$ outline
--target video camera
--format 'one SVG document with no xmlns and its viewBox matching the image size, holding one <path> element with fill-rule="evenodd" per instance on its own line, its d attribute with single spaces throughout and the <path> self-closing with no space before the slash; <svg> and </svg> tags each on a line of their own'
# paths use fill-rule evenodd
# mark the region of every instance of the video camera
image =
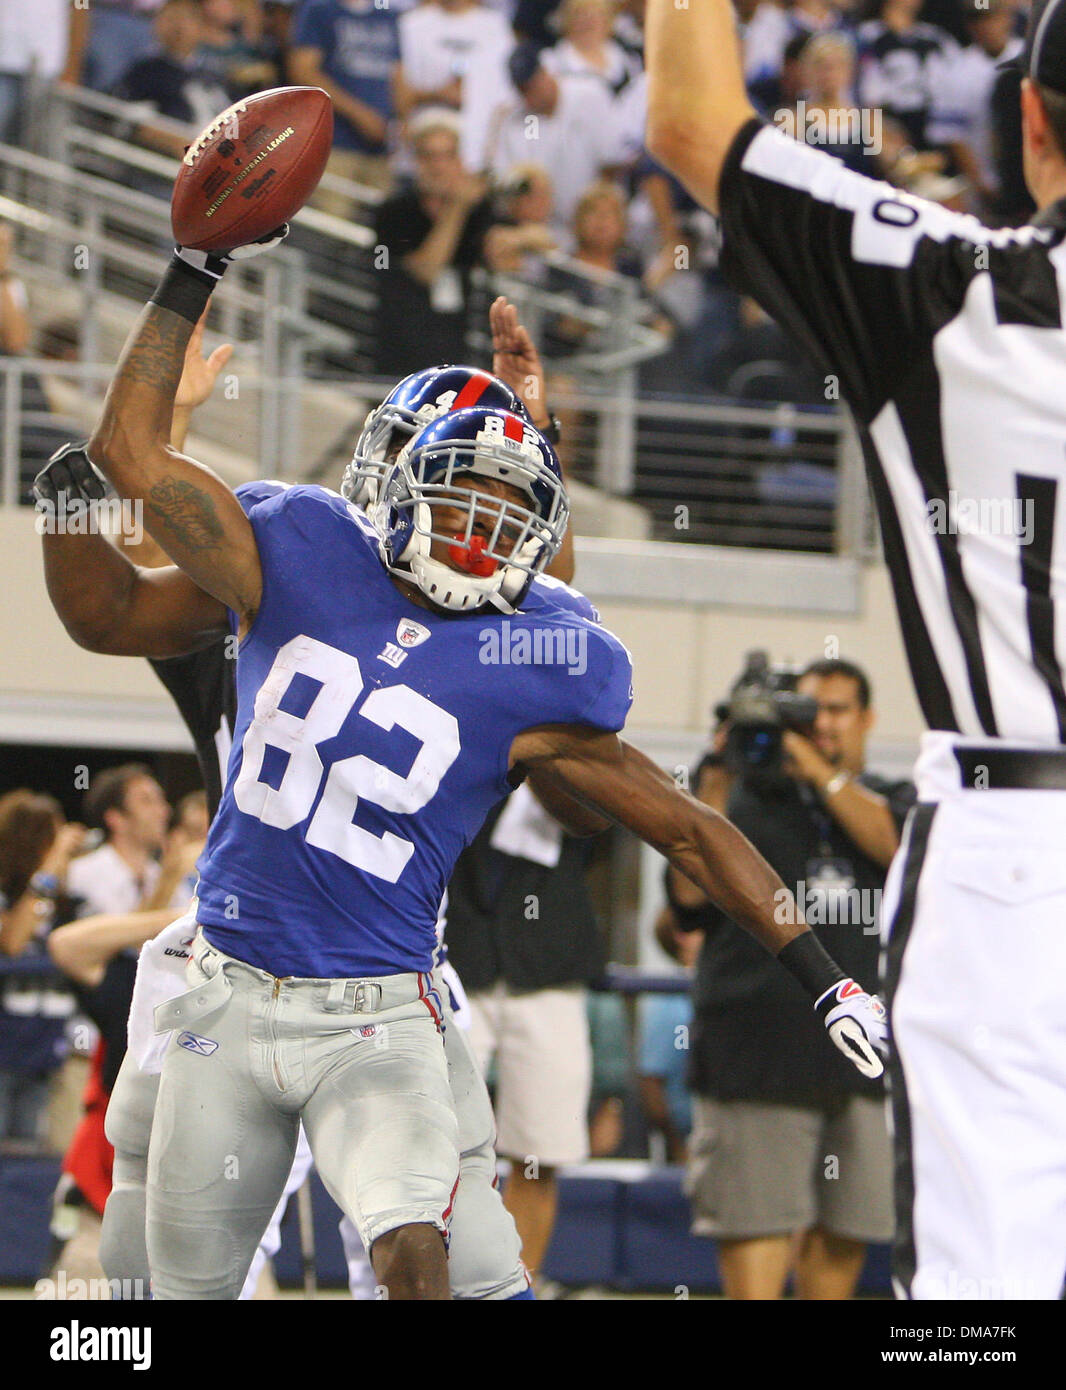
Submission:
<svg viewBox="0 0 1066 1390">
<path fill-rule="evenodd" d="M 735 773 L 779 777 L 783 775 L 783 731 L 791 730 L 810 736 L 819 710 L 816 699 L 796 693 L 795 687 L 801 675 L 800 669 L 783 666 L 771 666 L 766 651 L 754 650 L 747 654 L 745 668 L 732 687 L 728 699 L 715 707 L 716 718 L 730 722 L 723 760 Z"/>
</svg>

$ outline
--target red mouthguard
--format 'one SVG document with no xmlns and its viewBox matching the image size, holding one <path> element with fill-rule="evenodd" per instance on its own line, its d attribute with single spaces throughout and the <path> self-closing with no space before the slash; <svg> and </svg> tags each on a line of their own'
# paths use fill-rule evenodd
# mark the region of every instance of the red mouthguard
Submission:
<svg viewBox="0 0 1066 1390">
<path fill-rule="evenodd" d="M 495 573 L 498 561 L 486 554 L 487 543 L 483 537 L 475 535 L 471 537 L 468 545 L 456 543 L 449 547 L 449 556 L 459 568 L 477 577 L 488 577 Z"/>
</svg>

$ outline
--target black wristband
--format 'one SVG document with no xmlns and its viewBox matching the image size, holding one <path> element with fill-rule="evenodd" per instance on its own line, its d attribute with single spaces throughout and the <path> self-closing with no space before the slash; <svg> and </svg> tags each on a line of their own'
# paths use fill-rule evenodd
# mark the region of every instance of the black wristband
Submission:
<svg viewBox="0 0 1066 1390">
<path fill-rule="evenodd" d="M 814 1002 L 836 984 L 847 978 L 842 970 L 829 955 L 813 932 L 809 929 L 788 943 L 777 953 L 777 958 L 797 979 Z"/>
<path fill-rule="evenodd" d="M 219 281 L 219 277 L 196 269 L 176 254 L 172 258 L 150 301 L 158 307 L 174 312 L 194 325 L 198 322 Z"/>
</svg>

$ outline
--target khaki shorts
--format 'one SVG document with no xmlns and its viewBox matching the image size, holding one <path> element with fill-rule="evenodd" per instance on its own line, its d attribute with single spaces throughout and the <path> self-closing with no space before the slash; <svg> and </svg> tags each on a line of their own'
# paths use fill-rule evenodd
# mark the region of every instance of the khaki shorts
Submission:
<svg viewBox="0 0 1066 1390">
<path fill-rule="evenodd" d="M 721 1101 L 694 1095 L 686 1190 L 693 1208 L 692 1234 L 736 1239 L 791 1234 L 817 1225 L 838 1236 L 866 1242 L 887 1242 L 893 1235 L 892 1162 L 884 1101 L 854 1096 L 821 1110 L 755 1101 Z"/>
<path fill-rule="evenodd" d="M 516 994 L 500 982 L 491 989 L 469 995 L 472 1021 L 468 1039 L 483 1074 L 495 1055 L 497 1079 L 496 1090 L 497 1152 L 524 1164 L 533 1159 L 547 1168 L 579 1162 L 588 1157 L 587 1111 L 591 1084 L 591 1053 L 584 987 L 577 985 Z"/>
</svg>

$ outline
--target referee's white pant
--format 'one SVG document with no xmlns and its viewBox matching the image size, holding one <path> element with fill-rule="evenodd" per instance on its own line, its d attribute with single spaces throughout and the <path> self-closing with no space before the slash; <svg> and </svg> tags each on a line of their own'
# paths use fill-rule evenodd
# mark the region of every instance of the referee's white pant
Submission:
<svg viewBox="0 0 1066 1390">
<path fill-rule="evenodd" d="M 919 796 L 885 887 L 882 970 L 887 989 L 893 1046 L 889 1072 L 896 1164 L 897 1231 L 894 1269 L 897 1297 L 921 1299 L 1058 1299 L 1066 1277 L 1066 790 L 1005 789 L 1019 760 L 986 741 L 978 751 L 951 734 L 926 734 L 915 773 Z M 1045 750 L 1045 780 L 1066 779 L 1066 756 L 1056 772 L 1054 750 Z"/>
</svg>

